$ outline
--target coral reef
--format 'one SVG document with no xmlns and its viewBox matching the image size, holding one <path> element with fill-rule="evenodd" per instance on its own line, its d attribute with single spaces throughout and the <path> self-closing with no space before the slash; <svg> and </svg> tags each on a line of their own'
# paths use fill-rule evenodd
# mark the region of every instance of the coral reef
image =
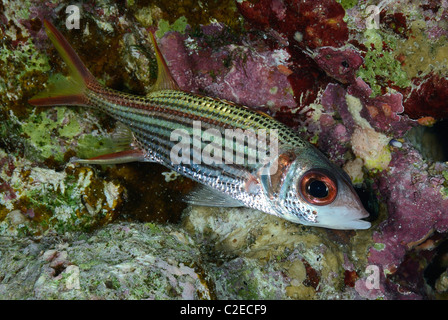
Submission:
<svg viewBox="0 0 448 320">
<path fill-rule="evenodd" d="M 278 0 L 198 1 L 126 1 L 98 0 L 80 4 L 80 30 L 65 28 L 67 1 L 0 0 L 0 196 L 0 298 L 7 299 L 319 299 L 420 299 L 447 298 L 448 160 L 437 144 L 428 146 L 416 143 L 430 126 L 445 125 L 448 114 L 447 3 L 434 1 Z M 141 163 L 110 166 L 86 166 L 69 163 L 72 156 L 91 157 L 115 149 L 114 138 L 121 126 L 101 113 L 77 108 L 31 108 L 25 101 L 65 73 L 64 66 L 42 30 L 43 18 L 51 20 L 63 32 L 92 73 L 105 85 L 121 91 L 143 94 L 149 91 L 158 72 L 147 32 L 155 30 L 160 47 L 175 79 L 183 90 L 230 100 L 266 112 L 299 132 L 348 173 L 371 213 L 372 229 L 363 231 L 338 231 L 300 226 L 253 210 L 186 206 L 179 197 L 195 184 L 158 165 Z M 371 5 L 378 6 L 378 17 L 366 9 Z"/>
<path fill-rule="evenodd" d="M 199 250 L 195 248 L 188 234 L 177 228 L 152 224 L 131 224 L 123 223 L 110 225 L 92 234 L 80 233 L 68 233 L 62 238 L 55 235 L 49 235 L 40 238 L 38 242 L 31 239 L 18 239 L 0 238 L 0 251 L 2 255 L 0 295 L 3 299 L 200 299 L 211 299 L 213 292 L 203 274 Z M 11 278 L 12 273 L 17 274 Z"/>
<path fill-rule="evenodd" d="M 184 227 L 192 236 L 195 241 L 200 243 L 209 254 L 208 259 L 212 258 L 210 266 L 210 277 L 215 284 L 217 299 L 285 299 L 289 298 L 310 299 L 338 299 L 359 297 L 351 282 L 346 281 L 345 272 L 349 270 L 356 274 L 363 273 L 366 260 L 366 252 L 369 243 L 370 231 L 353 234 L 351 238 L 343 232 L 339 233 L 323 229 L 299 226 L 250 209 L 214 209 L 197 207 L 189 210 L 183 222 Z"/>
<path fill-rule="evenodd" d="M 72 164 L 67 166 L 64 171 L 60 171 L 34 166 L 29 161 L 6 154 L 0 150 L 0 180 L 1 184 L 0 205 L 0 234 L 9 236 L 26 235 L 36 235 L 44 233 L 50 229 L 58 233 L 63 233 L 70 230 L 83 230 L 87 231 L 99 224 L 105 224 L 112 221 L 118 213 L 118 209 L 126 198 L 126 193 L 123 187 L 116 181 L 99 177 L 92 168 L 80 167 L 75 168 Z"/>
</svg>

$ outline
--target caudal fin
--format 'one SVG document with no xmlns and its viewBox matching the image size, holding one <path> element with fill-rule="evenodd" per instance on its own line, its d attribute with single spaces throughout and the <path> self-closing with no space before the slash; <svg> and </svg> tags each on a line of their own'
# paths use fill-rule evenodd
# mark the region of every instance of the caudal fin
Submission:
<svg viewBox="0 0 448 320">
<path fill-rule="evenodd" d="M 88 84 L 93 84 L 98 82 L 86 67 L 73 49 L 61 33 L 48 21 L 44 19 L 44 27 L 49 38 L 69 68 L 69 76 L 61 78 L 48 85 L 47 89 L 31 98 L 28 102 L 32 105 L 37 106 L 75 105 L 86 105 L 85 92 Z"/>
</svg>

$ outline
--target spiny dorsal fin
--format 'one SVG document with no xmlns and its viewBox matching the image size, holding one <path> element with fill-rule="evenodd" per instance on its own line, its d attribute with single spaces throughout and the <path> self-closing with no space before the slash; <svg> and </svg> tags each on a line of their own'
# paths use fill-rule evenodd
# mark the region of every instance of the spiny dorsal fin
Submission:
<svg viewBox="0 0 448 320">
<path fill-rule="evenodd" d="M 160 50 L 157 44 L 154 34 L 150 30 L 150 35 L 151 41 L 153 45 L 156 57 L 158 69 L 158 74 L 156 82 L 153 87 L 151 91 L 168 90 L 180 90 L 179 86 L 172 76 Z"/>
</svg>

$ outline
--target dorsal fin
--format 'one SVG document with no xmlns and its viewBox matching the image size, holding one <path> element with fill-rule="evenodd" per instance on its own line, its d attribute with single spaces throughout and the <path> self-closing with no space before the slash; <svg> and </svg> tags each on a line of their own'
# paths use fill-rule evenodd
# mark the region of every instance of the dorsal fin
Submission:
<svg viewBox="0 0 448 320">
<path fill-rule="evenodd" d="M 180 90 L 179 86 L 172 76 L 166 63 L 158 46 L 154 35 L 152 31 L 150 31 L 150 36 L 153 46 L 156 57 L 158 69 L 158 74 L 156 82 L 150 91 L 169 90 Z"/>
</svg>

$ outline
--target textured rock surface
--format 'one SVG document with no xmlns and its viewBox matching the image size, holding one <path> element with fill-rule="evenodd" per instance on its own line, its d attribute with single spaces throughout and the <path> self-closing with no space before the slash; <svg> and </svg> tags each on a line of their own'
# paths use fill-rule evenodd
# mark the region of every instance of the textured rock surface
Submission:
<svg viewBox="0 0 448 320">
<path fill-rule="evenodd" d="M 370 231 L 363 232 L 351 239 L 337 239 L 337 241 L 350 241 L 344 245 L 333 240 L 325 230 L 301 227 L 250 209 L 212 210 L 197 207 L 187 211 L 182 226 L 134 223 L 116 223 L 105 226 L 93 233 L 70 232 L 33 237 L 22 237 L 4 236 L 0 238 L 0 298 L 5 299 L 235 299 L 280 299 L 299 298 L 304 299 L 353 298 L 360 297 L 353 289 L 353 282 L 347 282 L 347 269 L 356 274 L 366 261 L 356 258 L 366 254 Z"/>
<path fill-rule="evenodd" d="M 5 299 L 199 299 L 210 299 L 212 294 L 202 271 L 200 253 L 186 233 L 174 227 L 162 227 L 152 224 L 133 224 L 121 223 L 107 226 L 91 234 L 81 233 L 67 233 L 63 235 L 47 235 L 42 237 L 17 239 L 4 237 L 0 239 L 0 277 L 2 281 L 0 285 L 0 298 Z"/>
</svg>

